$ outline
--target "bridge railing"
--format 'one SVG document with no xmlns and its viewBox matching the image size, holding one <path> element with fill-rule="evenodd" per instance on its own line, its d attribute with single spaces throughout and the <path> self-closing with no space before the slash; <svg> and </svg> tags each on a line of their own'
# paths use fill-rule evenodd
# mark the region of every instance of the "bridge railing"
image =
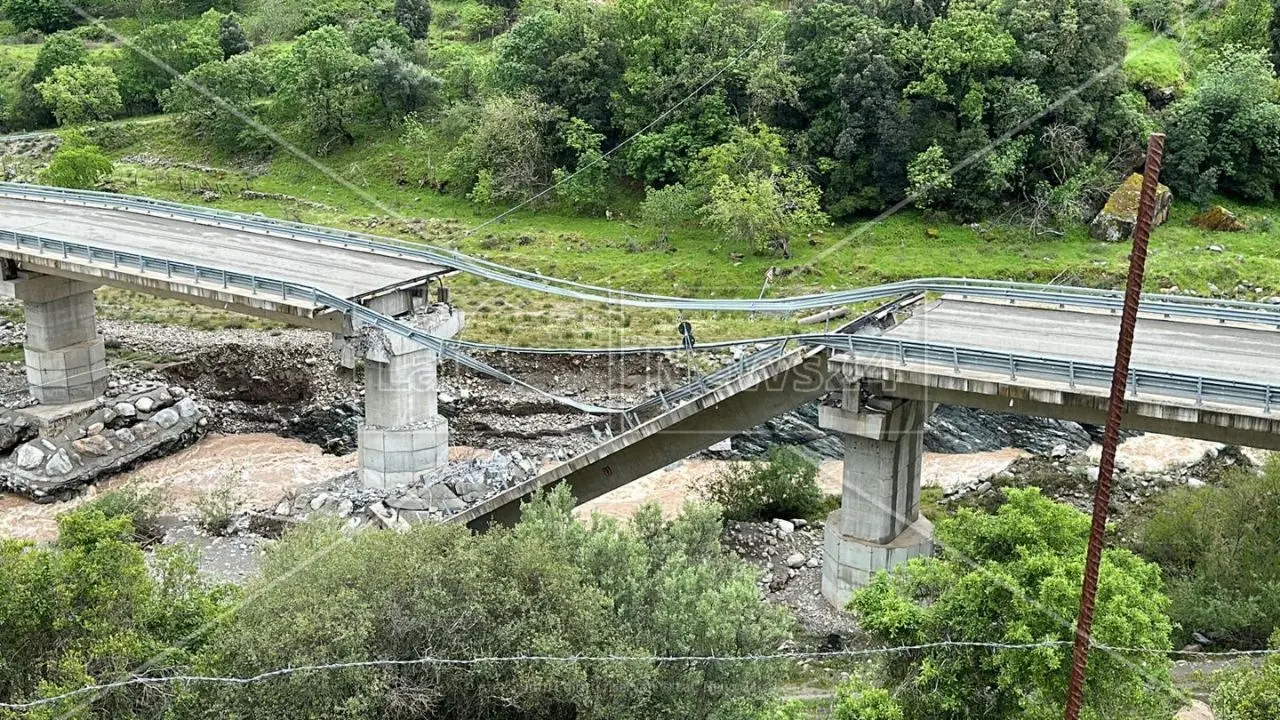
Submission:
<svg viewBox="0 0 1280 720">
<path fill-rule="evenodd" d="M 671 297 L 607 288 L 554 278 L 476 258 L 451 250 L 379 236 L 241 213 L 134 196 L 0 182 L 0 197 L 122 210 L 228 228 L 390 254 L 445 266 L 520 288 L 608 304 L 691 311 L 734 311 L 790 313 L 840 305 L 883 300 L 913 292 L 924 292 L 1102 310 L 1117 312 L 1124 306 L 1121 291 L 958 278 L 924 278 L 855 289 L 786 298 L 758 299 L 708 299 Z M 1280 306 L 1252 302 L 1147 293 L 1143 297 L 1143 313 L 1177 317 L 1268 325 L 1280 328 Z"/>
<path fill-rule="evenodd" d="M 974 371 L 1007 377 L 1011 380 L 1027 377 L 1064 383 L 1073 388 L 1081 385 L 1104 389 L 1109 387 L 1113 371 L 1112 365 L 1043 356 L 950 346 L 940 346 L 918 341 L 852 335 L 803 337 L 800 342 L 844 351 L 856 359 L 870 357 L 881 362 L 904 366 L 913 363 L 950 367 L 953 372 Z M 1280 387 L 1269 384 L 1133 368 L 1128 379 L 1129 393 L 1136 397 L 1146 394 L 1194 400 L 1197 406 L 1207 402 L 1254 407 L 1269 415 L 1280 398 Z"/>
</svg>

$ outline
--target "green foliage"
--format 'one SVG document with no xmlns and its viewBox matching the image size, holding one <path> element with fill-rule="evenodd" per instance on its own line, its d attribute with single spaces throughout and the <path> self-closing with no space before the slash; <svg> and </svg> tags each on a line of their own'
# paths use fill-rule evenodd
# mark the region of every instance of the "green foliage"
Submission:
<svg viewBox="0 0 1280 720">
<path fill-rule="evenodd" d="M 737 127 L 728 142 L 703 150 L 699 164 L 693 172 L 694 181 L 706 194 L 706 202 L 699 210 L 706 224 L 714 228 L 731 241 L 747 245 L 759 253 L 776 253 L 790 257 L 789 238 L 794 235 L 829 223 L 820 206 L 821 192 L 800 169 L 788 166 L 787 154 L 781 136 L 760 124 L 752 131 Z"/>
<path fill-rule="evenodd" d="M 573 499 L 562 489 L 526 507 L 519 526 L 475 536 L 462 528 L 423 524 L 406 533 L 366 532 L 344 537 L 337 528 L 310 525 L 291 533 L 272 551 L 254 588 L 272 588 L 238 610 L 205 654 L 201 671 L 247 675 L 269 667 L 373 658 L 465 657 L 523 655 L 738 655 L 773 651 L 789 634 L 785 612 L 759 600 L 754 570 L 721 549 L 719 520 L 711 510 L 692 508 L 668 523 L 653 506 L 640 510 L 628 526 L 599 518 L 587 526 L 572 518 Z M 781 668 L 767 663 L 496 663 L 463 667 L 410 665 L 327 672 L 321 684 L 311 675 L 240 688 L 194 687 L 181 708 L 189 717 L 356 718 L 406 717 L 475 719 L 608 718 L 745 718 L 767 698 Z M 323 551 L 323 563 L 308 560 Z"/>
<path fill-rule="evenodd" d="M 1154 32 L 1170 35 L 1175 35 L 1182 23 L 1184 11 L 1184 0 L 1129 0 L 1129 6 L 1132 18 Z"/>
<path fill-rule="evenodd" d="M 1089 523 L 1087 515 L 1042 497 L 1038 490 L 1007 489 L 1008 503 L 992 516 L 966 509 L 937 523 L 935 535 L 941 556 L 913 560 L 890 574 L 881 572 L 851 603 L 864 630 L 879 644 L 907 645 L 947 640 L 1022 643 L 1071 640 L 1078 602 Z M 988 720 L 1059 717 L 1064 703 L 1070 659 L 1070 647 L 1017 650 L 970 649 L 953 647 L 889 655 L 885 667 L 908 719 Z M 1159 569 L 1125 550 L 1104 550 L 1093 636 L 1101 644 L 1167 650 L 1170 626 Z M 1091 658 L 1084 717 L 1165 720 L 1172 714 L 1169 661 L 1158 654 L 1120 656 L 1095 652 Z"/>
<path fill-rule="evenodd" d="M 198 515 L 198 523 L 205 531 L 217 535 L 225 534 L 231 529 L 240 510 L 245 501 L 241 489 L 240 475 L 239 470 L 219 480 L 213 488 L 196 499 L 195 505 Z"/>
<path fill-rule="evenodd" d="M 203 634 L 195 632 L 222 609 L 226 593 L 206 587 L 197 576 L 189 556 L 168 552 L 155 555 L 149 564 L 131 539 L 136 531 L 127 514 L 110 517 L 92 504 L 59 516 L 59 540 L 46 548 L 11 540 L 0 540 L 0 628 L 0 696 L 11 702 L 58 694 L 90 683 L 115 681 L 145 666 L 162 656 L 164 670 L 186 667 L 203 642 Z M 161 713 L 166 697 L 139 687 L 71 699 L 45 708 L 50 717 L 154 717 Z"/>
<path fill-rule="evenodd" d="M 579 212 L 598 213 L 604 209 L 606 188 L 609 177 L 609 165 L 600 148 L 605 136 L 594 132 L 589 124 L 580 118 L 571 118 L 562 129 L 562 141 L 574 157 L 573 169 L 557 168 L 552 172 L 557 198 Z"/>
<path fill-rule="evenodd" d="M 1128 33 L 1131 54 L 1124 61 L 1124 71 L 1130 85 L 1142 91 L 1148 91 L 1170 87 L 1181 90 L 1186 83 L 1182 43 L 1172 38 L 1153 36 L 1142 28 L 1133 26 Z"/>
<path fill-rule="evenodd" d="M 169 22 L 149 25 L 126 46 L 118 69 L 120 93 L 128 114 L 145 114 L 160 111 L 162 94 L 173 85 L 177 75 L 184 74 L 205 63 L 223 59 L 223 50 L 219 44 L 217 23 L 209 22 L 195 24 Z"/>
<path fill-rule="evenodd" d="M 104 493 L 85 505 L 101 512 L 108 519 L 123 517 L 128 518 L 133 530 L 133 540 L 140 544 L 148 544 L 160 540 L 165 532 L 159 521 L 159 510 L 162 494 L 156 489 L 147 490 L 136 482 L 131 482 L 123 486 Z"/>
<path fill-rule="evenodd" d="M 223 59 L 228 59 L 234 56 L 249 52 L 252 47 L 246 36 L 242 27 L 234 15 L 228 14 L 219 19 L 217 40 L 223 54 Z"/>
<path fill-rule="evenodd" d="M 45 33 L 51 33 L 71 27 L 74 23 L 76 17 L 69 5 L 61 0 L 4 0 L 0 5 L 0 11 L 19 30 L 35 30 Z"/>
<path fill-rule="evenodd" d="M 458 11 L 459 21 L 461 28 L 466 36 L 472 39 L 491 38 L 502 30 L 506 26 L 507 13 L 502 9 L 492 5 L 471 1 L 463 4 Z"/>
<path fill-rule="evenodd" d="M 886 690 L 863 686 L 856 681 L 849 681 L 838 689 L 836 703 L 831 714 L 831 720 L 903 720 L 904 716 L 901 707 Z"/>
<path fill-rule="evenodd" d="M 1042 127 L 1052 124 L 1076 126 L 1092 151 L 1117 152 L 1131 137 L 1117 137 L 1109 122 L 1123 84 L 1108 68 L 1124 59 L 1125 8 L 1116 0 L 995 0 L 990 2 L 912 3 L 901 0 L 875 4 L 858 0 L 812 0 L 799 7 L 790 24 L 788 45 L 798 89 L 793 127 L 802 134 L 810 163 L 825 174 L 827 207 L 837 216 L 879 209 L 910 194 L 912 164 L 918 176 L 936 177 L 939 159 L 954 162 L 956 187 L 974 189 L 925 200 L 967 216 L 982 216 L 1000 202 L 1022 197 L 1040 181 L 1052 182 L 1043 148 L 1036 140 Z M 1070 97 L 1045 114 L 1052 99 Z M 1014 139 L 993 145 L 993 140 L 1012 132 Z"/>
<path fill-rule="evenodd" d="M 42 100 L 50 108 L 59 125 L 74 125 L 90 121 L 110 119 L 122 110 L 122 103 L 116 76 L 110 68 L 83 64 L 61 66 L 54 69 L 49 77 L 35 86 Z"/>
<path fill-rule="evenodd" d="M 697 193 L 679 183 L 676 183 L 660 189 L 649 187 L 646 192 L 645 198 L 640 207 L 641 218 L 646 224 L 660 229 L 663 241 L 667 240 L 673 227 L 693 219 L 698 205 Z"/>
<path fill-rule="evenodd" d="M 378 18 L 365 18 L 351 25 L 348 31 L 351 47 L 357 54 L 368 55 L 370 50 L 380 42 L 384 42 L 393 47 L 399 48 L 407 53 L 413 47 L 408 31 L 395 21 Z"/>
<path fill-rule="evenodd" d="M 335 27 L 327 26 L 303 35 L 286 54 L 279 58 L 275 70 L 276 83 L 278 90 L 273 110 L 278 117 L 291 123 L 319 149 L 323 150 L 336 141 L 355 142 L 351 127 L 358 117 L 360 108 L 370 95 L 364 83 L 370 61 L 354 52 L 343 33 Z"/>
<path fill-rule="evenodd" d="M 86 64 L 87 56 L 87 49 L 83 41 L 70 32 L 58 32 L 48 37 L 45 42 L 41 45 L 29 74 L 33 83 L 42 81 L 51 75 L 56 68 L 66 65 Z"/>
<path fill-rule="evenodd" d="M 1250 648 L 1263 647 L 1268 637 L 1280 626 L 1280 520 L 1280 463 L 1272 462 L 1260 476 L 1241 471 L 1224 477 L 1224 485 L 1174 491 L 1160 495 L 1139 529 L 1135 543 L 1136 550 L 1165 569 L 1172 599 L 1171 616 L 1180 627 L 1180 637 L 1188 642 L 1194 630 L 1223 643 Z"/>
<path fill-rule="evenodd" d="M 418 40 L 427 38 L 432 17 L 432 9 L 429 0 L 394 0 L 393 15 L 396 21 L 408 34 L 411 39 Z"/>
<path fill-rule="evenodd" d="M 1248 666 L 1227 671 L 1225 676 L 1213 691 L 1211 705 L 1218 720 L 1270 720 L 1280 716 L 1280 656 L 1273 656 L 1264 660 L 1259 667 Z M 1280 649 L 1280 634 L 1272 637 L 1271 648 Z"/>
<path fill-rule="evenodd" d="M 1272 50 L 1271 26 L 1275 11 L 1271 0 L 1227 0 L 1222 8 L 1210 22 L 1207 33 L 1208 47 L 1219 49 L 1224 49 L 1232 45 L 1245 49 L 1266 53 Z"/>
<path fill-rule="evenodd" d="M 812 518 L 823 509 L 823 494 L 816 481 L 817 467 L 792 447 L 773 446 L 767 460 L 733 464 L 706 480 L 698 489 L 702 497 L 721 506 L 726 519 L 746 521 L 779 518 Z"/>
<path fill-rule="evenodd" d="M 446 159 L 444 174 L 452 190 L 469 196 L 478 203 L 521 201 L 549 185 L 552 169 L 554 116 L 550 108 L 530 96 L 497 96 L 487 99 L 479 108 L 457 110 L 469 117 L 474 116 L 474 124 L 464 133 Z"/>
<path fill-rule="evenodd" d="M 253 151 L 261 148 L 266 140 L 252 124 L 258 121 L 258 109 L 254 103 L 267 89 L 267 67 L 264 61 L 252 54 L 237 54 L 226 60 L 218 60 L 200 65 L 187 74 L 183 81 L 168 90 L 162 99 L 165 112 L 182 114 L 180 127 L 202 141 L 224 150 L 235 152 Z"/>
<path fill-rule="evenodd" d="M 1166 125 L 1168 144 L 1164 178 L 1176 194 L 1202 201 L 1218 191 L 1251 200 L 1272 200 L 1280 186 L 1280 96 L 1269 60 L 1262 51 L 1246 51 L 1234 46 L 1220 52 L 1198 75 L 1195 86 L 1188 95 L 1171 106 Z"/>
<path fill-rule="evenodd" d="M 946 157 L 945 152 L 939 145 L 934 144 L 919 154 L 908 164 L 907 175 L 909 186 L 908 193 L 917 207 L 928 207 L 938 203 L 946 197 L 948 192 L 954 187 L 951 164 Z"/>
<path fill-rule="evenodd" d="M 406 50 L 385 40 L 380 40 L 368 53 L 371 62 L 368 69 L 370 88 L 380 103 L 386 117 L 394 122 L 415 111 L 435 104 L 442 81 L 411 61 Z"/>
</svg>

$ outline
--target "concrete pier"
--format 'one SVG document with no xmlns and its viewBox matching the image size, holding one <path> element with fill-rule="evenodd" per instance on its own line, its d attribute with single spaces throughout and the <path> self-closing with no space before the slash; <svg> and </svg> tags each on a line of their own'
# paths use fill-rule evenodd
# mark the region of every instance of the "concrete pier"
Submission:
<svg viewBox="0 0 1280 720">
<path fill-rule="evenodd" d="M 104 392 L 107 381 L 104 341 L 97 333 L 93 297 L 94 284 L 47 275 L 25 274 L 15 279 L 0 281 L 0 295 L 23 301 L 26 327 L 24 351 L 27 378 L 32 396 L 45 405 L 58 405 L 92 400 Z"/>
<path fill-rule="evenodd" d="M 421 473 L 448 464 L 448 421 L 438 413 L 437 353 L 401 337 L 388 335 L 379 331 L 370 331 L 360 346 L 347 342 L 343 350 L 360 348 L 364 358 L 365 390 L 365 420 L 358 437 L 360 474 L 365 485 L 385 489 L 414 482 Z M 428 311 L 406 321 L 440 339 L 452 337 L 462 329 L 464 318 L 461 312 L 446 305 L 436 305 Z"/>
<path fill-rule="evenodd" d="M 932 550 L 932 525 L 919 512 L 921 485 L 922 429 L 932 406 L 924 402 L 877 398 L 872 406 L 856 406 L 857 389 L 845 391 L 846 407 L 858 407 L 856 411 L 824 406 L 820 410 L 820 426 L 844 437 L 845 451 L 841 508 L 827 518 L 824 537 L 822 595 L 836 607 L 845 607 L 856 590 L 868 584 L 877 571 L 898 566 L 913 557 L 928 555 Z"/>
</svg>

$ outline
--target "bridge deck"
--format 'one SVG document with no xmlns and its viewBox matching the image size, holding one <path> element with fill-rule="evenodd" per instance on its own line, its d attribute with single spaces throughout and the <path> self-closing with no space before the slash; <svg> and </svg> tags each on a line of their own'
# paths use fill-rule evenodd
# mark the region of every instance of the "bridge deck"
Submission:
<svg viewBox="0 0 1280 720">
<path fill-rule="evenodd" d="M 1119 326 L 1119 315 L 1097 311 L 1069 310 L 945 297 L 917 310 L 907 319 L 881 334 L 885 338 L 1044 356 L 1110 365 L 1113 361 Z M 1141 316 L 1136 331 L 1132 365 L 1139 368 L 1210 377 L 1276 384 L 1280 379 L 1280 332 L 1273 328 L 1222 324 Z"/>
<path fill-rule="evenodd" d="M 388 287 L 403 285 L 445 272 L 446 268 L 371 250 L 280 237 L 133 212 L 5 198 L 0 198 L 0 217 L 4 229 L 174 260 L 222 268 L 227 270 L 312 286 L 348 299 L 361 298 Z"/>
</svg>

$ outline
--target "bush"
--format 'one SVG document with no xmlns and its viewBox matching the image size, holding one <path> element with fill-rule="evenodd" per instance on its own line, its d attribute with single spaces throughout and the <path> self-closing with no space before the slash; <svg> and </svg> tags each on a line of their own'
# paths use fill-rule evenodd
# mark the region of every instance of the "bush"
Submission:
<svg viewBox="0 0 1280 720">
<path fill-rule="evenodd" d="M 76 17 L 72 10 L 71 5 L 60 0 L 3 0 L 0 6 L 5 17 L 12 22 L 19 31 L 28 30 L 35 30 L 45 33 L 50 33 L 72 27 Z"/>
<path fill-rule="evenodd" d="M 1174 35 L 1181 23 L 1184 9 L 1182 0 L 1130 0 L 1129 5 L 1133 19 L 1155 32 Z"/>
<path fill-rule="evenodd" d="M 158 489 L 144 489 L 138 482 L 134 481 L 104 493 L 85 505 L 85 507 L 101 511 L 106 518 L 110 519 L 123 517 L 128 518 L 133 529 L 133 540 L 139 544 L 147 545 L 162 539 L 164 535 L 164 528 L 160 525 L 158 515 L 162 494 Z"/>
<path fill-rule="evenodd" d="M 1251 200 L 1273 200 L 1280 185 L 1280 144 L 1275 143 L 1280 134 L 1280 94 L 1270 61 L 1262 51 L 1245 51 L 1229 45 L 1198 76 L 1195 86 L 1188 95 L 1171 106 L 1167 123 L 1168 146 L 1164 177 L 1174 192 L 1198 201 L 1205 200 L 1218 191 Z"/>
<path fill-rule="evenodd" d="M 144 667 L 158 676 L 160 669 L 147 664 L 163 656 L 163 668 L 178 671 L 187 666 L 206 638 L 201 629 L 225 608 L 226 592 L 201 583 L 189 556 L 172 552 L 156 553 L 149 562 L 131 539 L 136 532 L 127 514 L 109 518 L 98 505 L 92 503 L 59 516 L 59 539 L 47 548 L 11 540 L 0 540 L 0 667 L 0 698 L 13 702 L 60 694 L 92 683 L 116 681 Z M 164 717 L 165 694 L 138 687 L 77 697 L 43 708 L 40 717 Z"/>
<path fill-rule="evenodd" d="M 720 547 L 721 524 L 710 509 L 688 508 L 674 521 L 664 521 L 656 507 L 645 507 L 626 526 L 600 517 L 585 525 L 573 518 L 573 498 L 563 488 L 527 506 L 519 525 L 474 536 L 461 527 L 422 524 L 405 533 L 365 532 L 345 537 L 337 526 L 306 525 L 287 535 L 268 557 L 262 575 L 248 591 L 256 599 L 238 610 L 206 653 L 201 672 L 240 675 L 288 665 L 385 658 L 551 655 L 735 655 L 771 652 L 790 634 L 786 612 L 759 599 L 755 571 Z M 666 663 L 640 662 L 493 663 L 464 666 L 408 665 L 327 672 L 322 677 L 299 675 L 241 688 L 193 687 L 181 710 L 198 717 L 342 718 L 429 718 L 549 720 L 559 718 L 738 718 L 763 705 L 782 668 L 770 663 Z"/>
<path fill-rule="evenodd" d="M 84 64 L 58 66 L 54 69 L 48 78 L 35 86 L 43 101 L 50 109 L 60 125 L 73 125 L 96 120 L 108 120 L 122 111 L 122 102 L 115 74 L 110 68 Z"/>
<path fill-rule="evenodd" d="M 697 194 L 680 183 L 676 183 L 660 189 L 649 187 L 640 208 L 641 219 L 648 225 L 660 229 L 663 242 L 667 241 L 672 228 L 693 219 L 697 206 Z"/>
<path fill-rule="evenodd" d="M 1062 642 L 1065 646 L 1030 650 L 948 647 L 887 655 L 884 668 L 908 720 L 994 720 L 1059 717 L 1064 705 L 1073 636 L 1090 521 L 1087 515 L 1041 496 L 1037 489 L 1007 489 L 1008 502 L 993 516 L 965 509 L 935 525 L 940 557 L 915 559 L 891 573 L 881 573 L 851 601 L 864 631 L 877 643 L 896 646 L 952 641 L 1011 643 Z M 1166 720 L 1173 714 L 1170 663 L 1161 653 L 1169 648 L 1170 624 L 1159 569 L 1126 550 L 1103 551 L 1093 638 L 1099 644 L 1157 650 L 1150 654 L 1092 654 L 1085 696 L 1085 717 Z"/>
<path fill-rule="evenodd" d="M 505 26 L 507 17 L 505 11 L 500 8 L 476 2 L 468 2 L 459 7 L 458 14 L 460 27 L 467 37 L 472 39 L 489 38 L 501 32 Z"/>
<path fill-rule="evenodd" d="M 727 519 L 744 521 L 780 518 L 812 518 L 824 509 L 824 496 L 816 481 L 817 467 L 795 449 L 784 446 L 775 446 L 770 451 L 768 460 L 734 464 L 713 476 L 697 489 L 704 498 L 720 505 Z"/>
<path fill-rule="evenodd" d="M 1171 616 L 1179 629 L 1178 638 L 1187 643 L 1193 630 L 1228 645 L 1252 648 L 1263 647 L 1269 637 L 1280 625 L 1280 528 L 1280 461 L 1272 461 L 1259 476 L 1241 470 L 1224 476 L 1223 485 L 1173 491 L 1159 496 L 1137 531 L 1134 549 L 1164 568 L 1172 598 Z"/>
<path fill-rule="evenodd" d="M 1280 717 L 1280 656 L 1270 656 L 1259 667 L 1247 667 L 1227 672 L 1225 677 L 1214 690 L 1211 699 L 1211 704 L 1218 720 L 1273 720 Z M 1280 649 L 1280 633 L 1272 638 L 1272 649 Z"/>
<path fill-rule="evenodd" d="M 555 115 L 552 108 L 529 96 L 510 97 L 496 96 L 487 99 L 478 109 L 459 108 L 470 125 L 446 158 L 444 174 L 449 178 L 450 188 L 480 204 L 496 202 L 518 202 L 547 187 L 551 181 Z"/>
<path fill-rule="evenodd" d="M 226 534 L 233 526 L 240 509 L 244 502 L 240 489 L 242 483 L 239 469 L 219 481 L 213 489 L 197 498 L 195 504 L 199 517 L 199 525 L 206 531 L 216 535 Z"/>
<path fill-rule="evenodd" d="M 96 146 L 80 142 L 74 143 L 65 141 L 54 155 L 48 167 L 41 171 L 40 180 L 44 184 L 73 189 L 90 189 L 96 187 L 110 176 L 114 169 L 112 161 Z"/>
</svg>

